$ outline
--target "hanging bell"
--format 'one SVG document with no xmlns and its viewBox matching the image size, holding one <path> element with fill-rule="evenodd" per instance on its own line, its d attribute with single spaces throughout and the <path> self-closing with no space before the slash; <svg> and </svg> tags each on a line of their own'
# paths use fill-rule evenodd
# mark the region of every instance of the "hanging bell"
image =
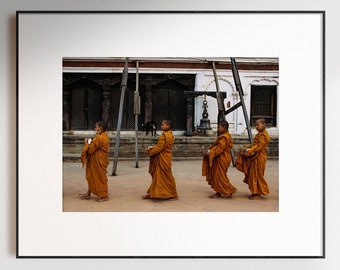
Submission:
<svg viewBox="0 0 340 270">
<path fill-rule="evenodd" d="M 210 130 L 212 129 L 210 125 L 210 120 L 208 118 L 209 115 L 207 109 L 208 107 L 206 99 L 204 99 L 203 102 L 203 107 L 202 105 L 203 110 L 202 115 L 202 119 L 200 121 L 200 125 L 197 127 L 198 131 L 199 131 L 203 130 L 205 134 L 205 130 Z"/>
</svg>

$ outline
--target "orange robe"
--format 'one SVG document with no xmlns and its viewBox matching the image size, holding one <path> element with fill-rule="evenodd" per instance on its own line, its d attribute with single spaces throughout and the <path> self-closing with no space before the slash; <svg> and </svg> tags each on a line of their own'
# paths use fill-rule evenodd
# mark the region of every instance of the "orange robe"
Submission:
<svg viewBox="0 0 340 270">
<path fill-rule="evenodd" d="M 108 197 L 108 189 L 107 168 L 109 164 L 109 159 L 108 155 L 109 149 L 109 138 L 106 132 L 102 132 L 101 134 L 97 134 L 94 138 L 90 144 L 85 144 L 81 154 L 82 166 L 86 165 L 86 179 L 88 183 L 89 191 L 99 197 Z"/>
<path fill-rule="evenodd" d="M 152 198 L 168 199 L 171 198 L 178 198 L 175 180 L 172 174 L 172 147 L 174 143 L 174 137 L 171 130 L 170 130 L 162 133 L 162 134 L 158 139 L 158 143 L 150 149 L 149 156 L 150 154 L 149 172 L 152 177 L 152 181 L 150 186 L 147 192 L 151 199 Z"/>
<path fill-rule="evenodd" d="M 203 157 L 202 168 L 202 176 L 206 176 L 206 180 L 211 187 L 213 189 L 221 194 L 229 195 L 235 191 L 236 189 L 230 182 L 227 176 L 227 172 L 232 160 L 230 152 L 233 146 L 232 138 L 229 132 L 225 132 L 219 136 L 211 147 L 209 153 Z"/>
<path fill-rule="evenodd" d="M 248 184 L 250 190 L 252 194 L 260 194 L 265 195 L 269 194 L 269 188 L 264 176 L 265 169 L 268 150 L 267 147 L 270 140 L 269 134 L 266 129 L 264 129 L 256 134 L 253 141 L 249 146 L 243 149 L 249 148 L 249 150 L 246 157 L 242 152 L 239 153 L 235 163 L 235 166 L 237 169 L 245 174 L 245 178 L 243 181 Z"/>
</svg>

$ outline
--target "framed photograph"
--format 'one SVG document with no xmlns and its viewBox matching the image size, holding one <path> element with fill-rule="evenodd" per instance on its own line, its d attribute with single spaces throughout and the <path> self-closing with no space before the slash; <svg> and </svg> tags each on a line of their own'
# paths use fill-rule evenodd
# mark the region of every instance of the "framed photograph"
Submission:
<svg viewBox="0 0 340 270">
<path fill-rule="evenodd" d="M 64 11 L 17 11 L 17 258 L 325 258 L 325 101 L 325 12 L 321 11 L 126 11 Z M 83 139 L 95 136 L 93 129 L 97 118 L 106 117 L 111 125 L 122 124 L 108 117 L 114 111 L 118 115 L 118 95 L 112 97 L 114 89 L 120 90 L 125 59 L 130 60 L 131 81 L 143 80 L 140 91 L 142 108 L 140 123 L 144 125 L 149 114 L 147 90 L 151 79 L 158 82 L 159 88 L 175 95 L 178 88 L 187 93 L 203 90 L 204 94 L 192 104 L 178 104 L 167 98 L 168 111 L 172 110 L 179 130 L 183 129 L 189 135 L 204 117 L 203 101 L 208 101 L 212 127 L 217 128 L 215 98 L 205 94 L 216 91 L 215 81 L 220 81 L 227 94 L 226 106 L 232 105 L 239 89 L 234 84 L 230 59 L 235 59 L 239 64 L 240 78 L 245 84 L 246 109 L 250 110 L 250 122 L 264 114 L 272 132 L 279 134 L 278 159 L 268 165 L 271 191 L 269 199 L 249 201 L 246 196 L 247 188 L 234 168 L 228 171 L 238 187 L 238 193 L 230 200 L 205 200 L 210 189 L 201 174 L 201 159 L 196 163 L 184 158 L 173 162 L 174 174 L 177 166 L 186 169 L 178 186 L 179 200 L 174 202 L 152 202 L 141 199 L 141 190 L 146 192 L 152 178 L 148 173 L 148 160 L 133 168 L 133 161 L 116 177 L 110 177 L 110 202 L 98 202 L 79 199 L 78 191 L 86 191 L 85 170 L 79 161 Z M 241 114 L 228 119 L 235 134 L 249 130 Z M 162 112 L 164 96 L 157 96 L 154 90 L 154 111 Z M 81 144 L 70 143 L 66 146 L 77 149 L 67 157 L 76 161 L 65 160 L 66 143 L 81 138 Z M 125 132 L 133 131 L 133 116 L 123 118 Z M 218 77 L 214 77 L 213 69 L 202 73 L 207 63 L 217 65 Z M 112 148 L 117 144 L 118 130 L 111 126 Z M 92 90 L 99 88 L 103 92 L 99 99 Z M 143 132 L 143 142 L 156 141 L 156 137 L 146 140 Z M 91 81 L 91 87 L 85 88 L 83 81 Z M 263 94 L 250 96 L 250 90 Z M 254 109 L 259 102 L 264 109 Z M 180 86 L 169 83 L 174 81 L 181 82 Z M 114 169 L 109 165 L 108 176 Z M 203 183 L 202 192 L 197 190 Z M 265 104 L 265 98 L 271 102 Z"/>
</svg>

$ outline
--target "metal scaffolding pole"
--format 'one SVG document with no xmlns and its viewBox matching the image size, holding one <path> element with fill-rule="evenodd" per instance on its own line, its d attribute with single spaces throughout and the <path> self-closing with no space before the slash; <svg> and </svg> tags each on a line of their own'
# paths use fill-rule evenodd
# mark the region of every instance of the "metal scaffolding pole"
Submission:
<svg viewBox="0 0 340 270">
<path fill-rule="evenodd" d="M 138 162 L 138 119 L 140 112 L 140 105 L 139 86 L 139 63 L 137 60 L 136 65 L 136 89 L 134 93 L 134 105 L 135 123 L 135 167 L 137 168 L 139 167 Z"/>
<path fill-rule="evenodd" d="M 213 61 L 212 63 L 214 76 L 215 80 L 216 88 L 216 96 L 218 107 L 218 123 L 225 121 L 226 121 L 225 114 L 225 108 L 222 95 L 221 94 L 219 86 L 218 79 L 216 71 L 215 62 Z"/>
<path fill-rule="evenodd" d="M 249 139 L 249 140 L 251 143 L 253 139 L 252 136 L 250 123 L 246 108 L 244 101 L 244 97 L 243 99 L 244 94 L 241 83 L 235 58 L 231 58 L 232 70 L 235 83 L 236 87 L 237 92 L 238 91 L 240 99 L 240 104 L 242 107 L 243 112 L 247 128 L 248 135 Z"/>
<path fill-rule="evenodd" d="M 124 104 L 125 91 L 127 86 L 128 70 L 128 58 L 126 58 L 122 76 L 121 87 L 121 94 L 120 101 L 118 118 L 117 129 L 116 142 L 114 152 L 114 157 L 112 175 L 116 177 L 116 173 L 118 158 L 119 147 L 120 141 L 120 135 L 122 120 L 122 116 Z"/>
</svg>

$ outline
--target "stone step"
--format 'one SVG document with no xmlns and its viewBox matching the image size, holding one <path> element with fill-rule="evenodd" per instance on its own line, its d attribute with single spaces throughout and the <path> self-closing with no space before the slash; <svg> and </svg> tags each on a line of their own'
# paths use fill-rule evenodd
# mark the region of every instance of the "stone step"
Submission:
<svg viewBox="0 0 340 270">
<path fill-rule="evenodd" d="M 190 137 L 184 136 L 175 136 L 175 143 L 173 147 L 173 159 L 176 160 L 178 159 L 201 158 L 203 151 L 215 141 L 216 136 L 194 136 Z M 84 137 L 91 135 L 92 134 L 63 134 L 63 161 L 79 161 L 81 152 L 83 147 Z M 120 137 L 119 158 L 122 159 L 135 159 L 135 137 L 130 135 L 125 135 Z M 144 149 L 151 145 L 157 144 L 157 137 L 156 137 L 142 135 L 138 137 L 138 159 L 145 159 L 149 158 L 144 154 Z M 271 136 L 271 142 L 269 143 L 269 147 L 268 159 L 278 159 L 279 151 L 279 141 L 278 136 Z M 243 135 L 232 135 L 234 145 L 233 150 L 236 156 L 239 149 L 249 144 L 248 137 Z M 109 155 L 110 159 L 113 159 L 116 140 L 116 136 L 109 133 L 110 139 L 110 148 Z"/>
</svg>

